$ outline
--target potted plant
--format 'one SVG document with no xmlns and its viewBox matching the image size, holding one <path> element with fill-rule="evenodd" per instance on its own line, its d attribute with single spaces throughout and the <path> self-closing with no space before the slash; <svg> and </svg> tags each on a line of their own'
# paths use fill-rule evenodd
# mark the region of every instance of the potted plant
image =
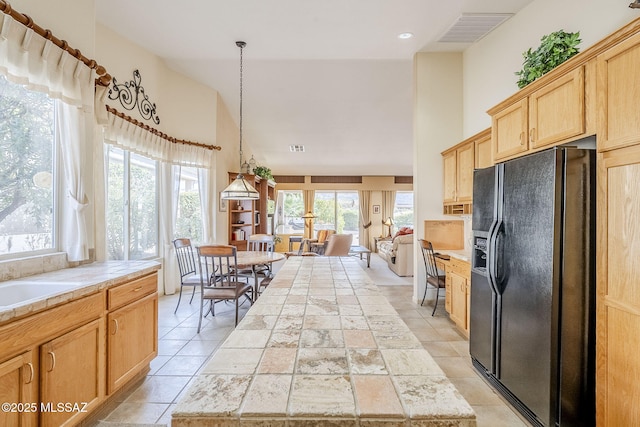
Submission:
<svg viewBox="0 0 640 427">
<path fill-rule="evenodd" d="M 515 73 L 519 78 L 517 85 L 521 89 L 527 85 L 564 62 L 579 52 L 577 46 L 581 41 L 579 32 L 571 33 L 560 30 L 541 37 L 541 45 L 533 52 L 530 47 L 523 55 L 524 59 L 523 65 L 523 69 Z"/>
<path fill-rule="evenodd" d="M 254 174 L 262 178 L 269 180 L 274 180 L 271 169 L 263 166 L 256 166 L 253 171 Z"/>
</svg>

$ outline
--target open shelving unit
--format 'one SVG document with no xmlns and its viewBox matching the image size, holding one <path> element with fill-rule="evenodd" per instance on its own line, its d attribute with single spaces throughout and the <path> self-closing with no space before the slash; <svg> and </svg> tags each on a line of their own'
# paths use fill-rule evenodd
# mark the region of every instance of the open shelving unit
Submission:
<svg viewBox="0 0 640 427">
<path fill-rule="evenodd" d="M 268 230 L 268 214 L 267 210 L 268 200 L 273 200 L 275 197 L 275 182 L 261 178 L 255 175 L 244 175 L 246 180 L 253 185 L 260 194 L 260 198 L 254 201 L 248 200 L 240 201 L 230 200 L 228 204 L 228 239 L 229 243 L 238 247 L 238 250 L 246 250 L 248 238 L 253 234 L 265 234 Z M 236 177 L 238 172 L 228 172 L 230 184 Z"/>
</svg>

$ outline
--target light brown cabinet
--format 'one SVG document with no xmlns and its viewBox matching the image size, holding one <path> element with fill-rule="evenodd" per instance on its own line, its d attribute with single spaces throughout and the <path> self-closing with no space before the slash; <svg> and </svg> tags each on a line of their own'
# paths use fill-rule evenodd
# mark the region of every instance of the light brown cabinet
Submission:
<svg viewBox="0 0 640 427">
<path fill-rule="evenodd" d="M 593 85 L 585 85 L 585 69 L 589 69 L 592 75 L 593 63 L 587 65 L 583 65 L 553 80 L 542 80 L 538 85 L 546 81 L 544 85 L 529 93 L 525 91 L 518 94 L 490 110 L 488 114 L 492 115 L 493 161 L 500 161 L 516 157 L 520 155 L 563 143 L 588 135 L 592 129 L 587 127 L 588 117 L 585 101 L 585 93 L 586 89 L 593 91 Z"/>
<path fill-rule="evenodd" d="M 119 389 L 134 377 L 157 356 L 157 305 L 156 280 L 155 275 L 145 277 L 126 284 L 108 290 L 108 306 L 110 312 L 107 317 L 108 328 L 107 343 L 109 367 L 107 377 L 107 391 L 109 395 Z"/>
<path fill-rule="evenodd" d="M 452 257 L 448 260 L 436 259 L 436 267 L 446 272 L 445 285 L 445 308 L 450 318 L 462 332 L 468 336 L 469 329 L 470 295 L 470 264 L 463 260 Z"/>
<path fill-rule="evenodd" d="M 490 129 L 487 129 L 442 152 L 443 166 L 443 213 L 448 214 L 470 214 L 472 209 L 473 183 L 473 174 L 474 168 L 479 168 L 478 163 L 488 166 L 492 164 L 490 148 L 491 148 Z"/>
<path fill-rule="evenodd" d="M 105 394 L 104 380 L 105 376 L 104 341 L 104 319 L 97 319 L 42 345 L 40 349 L 40 370 L 41 374 L 40 393 L 40 403 L 49 407 L 41 408 L 40 425 L 46 427 L 70 426 L 75 425 L 103 401 Z M 72 406 L 58 406 L 67 404 Z"/>
<path fill-rule="evenodd" d="M 36 426 L 38 418 L 38 409 L 31 406 L 26 410 L 18 411 L 18 404 L 26 404 L 37 403 L 38 389 L 38 377 L 37 362 L 34 358 L 34 352 L 30 350 L 7 360 L 0 364 L 0 399 L 3 403 L 16 404 L 15 411 L 11 410 L 8 411 L 4 410 L 0 412 L 0 425 L 4 426 L 27 427 Z"/>
<path fill-rule="evenodd" d="M 491 129 L 489 128 L 478 135 L 474 142 L 475 160 L 475 168 L 480 169 L 492 166 L 493 165 L 492 148 L 491 133 Z"/>
<path fill-rule="evenodd" d="M 0 347 L 0 398 L 3 402 L 36 404 L 30 407 L 36 411 L 0 412 L 0 425 L 23 426 L 72 426 L 84 421 L 117 390 L 145 370 L 157 353 L 157 273 L 150 274 L 50 308 L 0 324 L 2 343 Z M 105 322 L 109 322 L 109 338 L 107 334 Z"/>
<path fill-rule="evenodd" d="M 598 224 L 598 272 L 597 288 L 596 395 L 598 399 L 596 407 L 597 424 L 603 426 L 640 425 L 640 356 L 638 352 L 640 345 L 640 289 L 637 284 L 640 273 L 640 220 L 640 133 L 636 137 L 639 144 L 627 148 L 600 153 L 601 165 L 598 181 L 599 187 L 597 220 Z"/>
<path fill-rule="evenodd" d="M 450 298 L 449 309 L 449 313 L 450 317 L 462 332 L 468 335 L 469 327 L 469 315 L 470 271 L 470 263 L 452 257 L 446 268 L 446 280 Z"/>
<path fill-rule="evenodd" d="M 598 117 L 597 141 L 599 149 L 608 150 L 637 144 L 640 133 L 640 119 L 638 115 L 638 101 L 640 97 L 640 85 L 638 81 L 638 64 L 640 64 L 640 32 L 621 42 L 597 57 L 598 75 L 597 85 Z"/>
</svg>

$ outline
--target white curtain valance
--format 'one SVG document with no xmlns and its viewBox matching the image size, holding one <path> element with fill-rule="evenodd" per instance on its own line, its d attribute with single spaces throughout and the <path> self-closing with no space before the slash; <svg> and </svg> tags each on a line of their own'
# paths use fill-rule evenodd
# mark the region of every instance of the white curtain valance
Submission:
<svg viewBox="0 0 640 427">
<path fill-rule="evenodd" d="M 4 74 L 10 81 L 24 85 L 31 90 L 45 93 L 53 99 L 59 99 L 66 103 L 83 109 L 87 112 L 92 112 L 94 103 L 94 89 L 95 71 L 69 53 L 22 24 L 7 14 L 2 14 L 0 21 L 0 73 Z"/>
<path fill-rule="evenodd" d="M 215 155 L 214 150 L 186 144 L 176 143 L 148 131 L 135 124 L 121 118 L 114 114 L 108 112 L 104 136 L 105 143 L 121 147 L 126 150 L 131 151 L 152 159 L 178 165 L 198 167 L 211 169 L 215 164 Z"/>
</svg>

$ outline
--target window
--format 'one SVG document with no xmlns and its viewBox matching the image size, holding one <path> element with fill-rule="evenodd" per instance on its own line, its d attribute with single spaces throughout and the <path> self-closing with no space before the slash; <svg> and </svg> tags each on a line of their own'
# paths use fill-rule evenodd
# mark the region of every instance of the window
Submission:
<svg viewBox="0 0 640 427">
<path fill-rule="evenodd" d="M 344 233 L 353 235 L 352 245 L 359 245 L 359 197 L 357 191 L 316 191 L 314 202 L 314 213 L 316 217 L 314 221 L 314 231 L 325 229 L 332 229 L 341 234 Z"/>
<path fill-rule="evenodd" d="M 304 213 L 303 193 L 299 190 L 293 191 L 278 191 L 278 196 L 276 206 L 276 225 L 275 229 L 277 234 L 302 234 L 304 231 L 304 220 L 301 218 Z"/>
<path fill-rule="evenodd" d="M 414 222 L 414 207 L 413 192 L 409 192 L 397 191 L 396 196 L 394 210 L 394 226 L 396 230 L 402 227 L 409 227 L 413 228 Z"/>
<path fill-rule="evenodd" d="M 54 141 L 54 101 L 44 94 L 28 90 L 22 86 L 8 81 L 4 76 L 0 76 L 0 256 L 29 252 L 52 252 L 57 246 L 55 235 L 56 213 L 56 145 Z"/>
<path fill-rule="evenodd" d="M 107 226 L 108 258 L 114 260 L 132 260 L 150 258 L 158 256 L 158 215 L 157 162 L 136 154 L 108 145 L 107 166 Z"/>
<path fill-rule="evenodd" d="M 193 242 L 202 242 L 203 237 L 202 216 L 199 185 L 198 178 L 198 169 L 194 167 L 186 167 L 174 167 L 174 171 L 180 171 L 180 180 L 178 206 L 176 221 L 175 238 L 188 237 Z"/>
</svg>

